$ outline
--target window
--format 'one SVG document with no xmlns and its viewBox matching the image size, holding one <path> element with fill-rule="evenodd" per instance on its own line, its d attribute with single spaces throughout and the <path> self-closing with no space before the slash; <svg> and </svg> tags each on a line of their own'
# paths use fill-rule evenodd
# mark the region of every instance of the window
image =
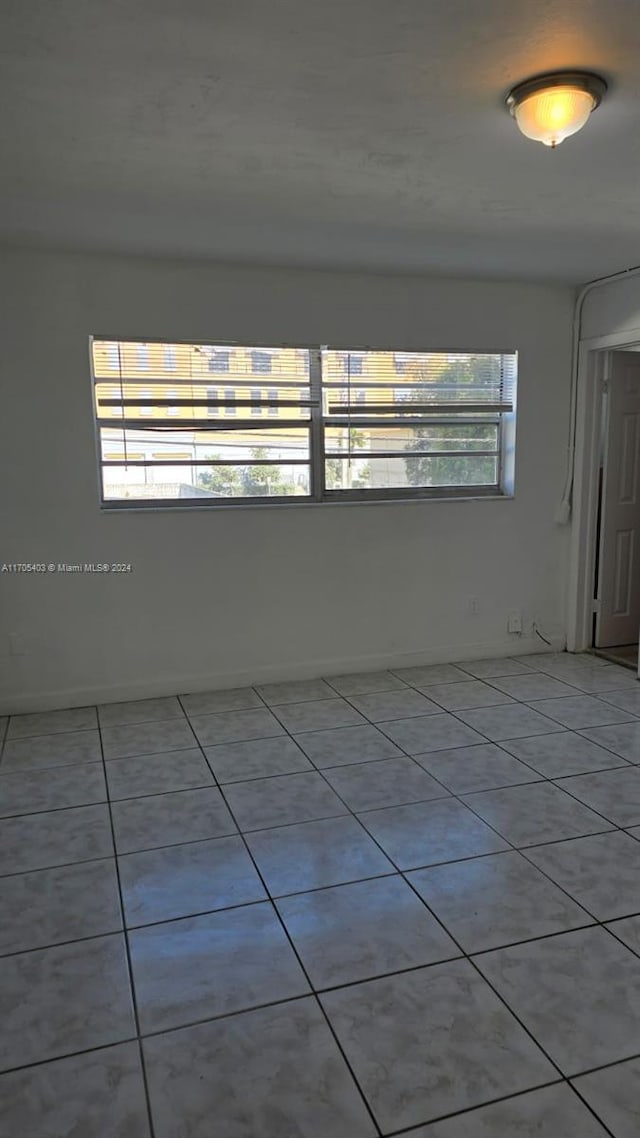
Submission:
<svg viewBox="0 0 640 1138">
<path fill-rule="evenodd" d="M 345 367 L 343 352 L 322 351 L 324 474 L 324 498 L 350 497 L 357 499 L 418 496 L 477 496 L 507 492 L 512 483 L 516 354 L 490 354 L 401 353 L 403 383 L 398 383 L 398 353 L 367 351 L 366 381 L 353 378 L 353 369 Z M 349 376 L 349 388 L 344 392 L 345 370 Z"/>
<path fill-rule="evenodd" d="M 260 374 L 270 374 L 272 371 L 272 358 L 270 353 L 264 351 L 255 350 L 251 351 L 252 370 Z"/>
<path fill-rule="evenodd" d="M 176 367 L 176 353 L 173 345 L 165 345 L 163 354 L 165 370 L 173 371 Z"/>
<path fill-rule="evenodd" d="M 149 366 L 149 349 L 147 343 L 139 343 L 137 346 L 137 364 L 139 369 L 143 370 L 147 370 Z"/>
<path fill-rule="evenodd" d="M 117 371 L 120 371 L 120 354 L 119 343 L 108 343 L 107 352 L 107 356 L 109 363 L 109 367 Z"/>
<path fill-rule="evenodd" d="M 210 372 L 219 373 L 225 373 L 229 371 L 230 365 L 230 354 L 228 350 L 213 349 L 209 357 L 208 366 Z"/>
<path fill-rule="evenodd" d="M 170 381 L 150 377 L 142 390 L 135 366 L 142 343 L 94 340 L 93 345 L 93 378 L 102 475 L 102 497 L 105 505 L 151 503 L 155 505 L 258 502 L 275 499 L 297 501 L 360 501 L 418 497 L 483 497 L 511 493 L 513 483 L 517 354 L 401 353 L 403 372 L 398 374 L 398 353 L 371 350 L 354 352 L 317 347 L 267 349 L 242 345 L 211 349 L 208 345 L 185 344 L 177 351 Z M 255 374 L 255 358 L 266 358 L 277 373 L 276 387 L 265 390 Z M 223 391 L 207 384 L 212 360 L 225 359 L 228 374 Z M 112 371 L 117 349 L 119 376 Z"/>
</svg>

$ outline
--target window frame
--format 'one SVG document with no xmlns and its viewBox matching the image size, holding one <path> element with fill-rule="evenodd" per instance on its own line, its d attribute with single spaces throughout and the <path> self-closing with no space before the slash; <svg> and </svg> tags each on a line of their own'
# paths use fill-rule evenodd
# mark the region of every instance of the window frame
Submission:
<svg viewBox="0 0 640 1138">
<path fill-rule="evenodd" d="M 128 510 L 241 509 L 248 507 L 277 508 L 352 505 L 387 505 L 393 502 L 403 503 L 490 500 L 511 500 L 515 495 L 515 451 L 519 354 L 517 348 L 466 350 L 434 347 L 401 349 L 375 345 L 343 347 L 339 344 L 326 345 L 295 343 L 261 343 L 259 347 L 267 351 L 291 350 L 308 352 L 311 399 L 309 430 L 309 495 L 233 497 L 216 499 L 190 498 L 109 499 L 104 496 L 103 462 L 101 455 L 100 421 L 92 398 L 100 509 L 106 511 Z M 371 352 L 389 353 L 397 355 L 429 354 L 514 356 L 515 362 L 515 378 L 512 414 L 500 414 L 497 426 L 497 482 L 487 485 L 378 487 L 327 489 L 325 482 L 325 427 L 331 426 L 331 419 L 323 413 L 322 352 L 326 351 L 365 356 Z M 232 376 L 230 354 L 233 349 L 256 350 L 247 341 L 178 340 L 173 337 L 170 342 L 173 347 L 195 345 L 220 349 L 228 354 L 227 378 Z M 91 382 L 95 382 L 93 368 L 93 345 L 95 341 L 151 345 L 168 343 L 167 339 L 139 338 L 93 334 L 89 338 L 89 355 Z M 391 425 L 389 420 L 382 420 L 374 426 Z M 114 384 L 115 380 L 106 376 L 101 382 Z M 276 373 L 271 372 L 270 379 L 276 379 Z"/>
</svg>

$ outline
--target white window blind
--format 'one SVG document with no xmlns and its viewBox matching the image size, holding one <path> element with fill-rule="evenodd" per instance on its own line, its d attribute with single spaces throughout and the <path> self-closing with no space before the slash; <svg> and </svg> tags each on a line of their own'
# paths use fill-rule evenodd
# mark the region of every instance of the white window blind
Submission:
<svg viewBox="0 0 640 1138">
<path fill-rule="evenodd" d="M 496 495 L 508 488 L 507 467 L 513 464 L 517 354 L 464 354 L 219 344 L 160 343 L 97 339 L 92 340 L 94 394 L 103 504 L 256 504 L 274 499 L 297 501 Z M 212 372 L 224 371 L 223 385 L 211 386 Z"/>
<path fill-rule="evenodd" d="M 515 409 L 516 354 L 483 354 L 407 353 L 371 352 L 365 354 L 355 353 L 358 364 L 354 374 L 349 367 L 350 354 L 326 350 L 321 353 L 324 409 L 325 480 L 327 492 L 361 491 L 357 496 L 400 491 L 444 489 L 457 492 L 466 488 L 497 492 L 500 488 L 505 423 L 513 421 Z"/>
</svg>

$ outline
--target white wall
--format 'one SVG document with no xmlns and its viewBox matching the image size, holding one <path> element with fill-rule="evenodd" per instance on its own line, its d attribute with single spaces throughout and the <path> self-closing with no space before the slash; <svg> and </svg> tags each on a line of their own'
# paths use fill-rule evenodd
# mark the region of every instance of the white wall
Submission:
<svg viewBox="0 0 640 1138">
<path fill-rule="evenodd" d="M 5 562 L 131 561 L 135 570 L 128 576 L 0 575 L 0 711 L 26 710 L 280 678 L 542 648 L 541 642 L 506 634 L 507 611 L 517 608 L 554 636 L 564 634 L 566 532 L 553 523 L 563 478 L 566 444 L 572 291 L 566 288 L 453 280 L 241 268 L 189 263 L 6 251 L 0 257 L 2 378 L 0 559 Z M 415 349 L 489 351 L 518 349 L 520 356 L 516 499 L 395 504 L 105 513 L 99 511 L 88 355 L 89 334 L 116 336 L 322 342 Z M 9 633 L 24 636 L 25 655 L 9 655 Z M 481 602 L 477 617 L 468 612 L 471 595 Z"/>
<path fill-rule="evenodd" d="M 618 336 L 622 343 L 628 334 L 640 336 L 640 274 L 617 282 L 607 283 L 592 290 L 586 297 L 583 308 L 581 334 L 583 340 L 604 336 Z"/>
</svg>

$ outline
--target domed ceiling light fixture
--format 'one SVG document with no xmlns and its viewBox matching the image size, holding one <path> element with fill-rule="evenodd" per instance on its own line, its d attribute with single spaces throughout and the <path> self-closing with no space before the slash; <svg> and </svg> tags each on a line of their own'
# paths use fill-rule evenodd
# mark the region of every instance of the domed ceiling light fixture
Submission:
<svg viewBox="0 0 640 1138">
<path fill-rule="evenodd" d="M 522 133 L 527 137 L 554 148 L 566 138 L 580 130 L 586 123 L 592 111 L 598 107 L 608 88 L 605 80 L 594 74 L 586 72 L 567 71 L 550 73 L 529 79 L 515 86 L 506 97 L 506 104 Z"/>
</svg>

